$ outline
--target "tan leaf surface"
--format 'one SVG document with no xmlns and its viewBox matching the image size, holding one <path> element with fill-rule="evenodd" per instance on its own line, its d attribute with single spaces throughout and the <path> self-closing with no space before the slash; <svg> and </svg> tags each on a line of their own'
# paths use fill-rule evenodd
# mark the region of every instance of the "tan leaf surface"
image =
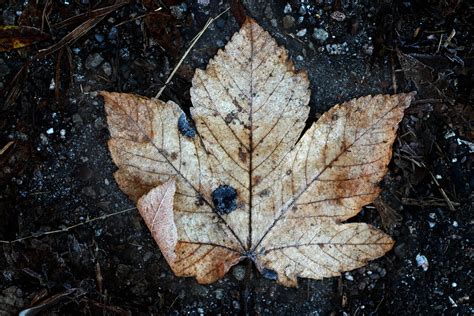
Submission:
<svg viewBox="0 0 474 316">
<path fill-rule="evenodd" d="M 295 71 L 285 49 L 279 46 L 255 21 L 248 19 L 227 45 L 209 63 L 205 71 L 197 70 L 193 79 L 191 112 L 196 131 L 175 103 L 143 98 L 135 95 L 103 92 L 111 137 L 109 145 L 113 160 L 119 168 L 114 175 L 121 189 L 136 201 L 141 214 L 174 273 L 179 276 L 193 276 L 201 283 L 210 283 L 222 278 L 230 268 L 244 258 L 250 258 L 265 277 L 274 278 L 286 286 L 296 286 L 298 277 L 318 279 L 340 275 L 344 271 L 360 267 L 391 249 L 394 241 L 381 231 L 363 223 L 341 223 L 359 212 L 361 207 L 372 202 L 379 195 L 378 183 L 386 173 L 398 124 L 413 98 L 413 94 L 367 96 L 335 106 L 325 114 L 300 138 L 309 112 L 309 83 L 305 73 Z"/>
</svg>

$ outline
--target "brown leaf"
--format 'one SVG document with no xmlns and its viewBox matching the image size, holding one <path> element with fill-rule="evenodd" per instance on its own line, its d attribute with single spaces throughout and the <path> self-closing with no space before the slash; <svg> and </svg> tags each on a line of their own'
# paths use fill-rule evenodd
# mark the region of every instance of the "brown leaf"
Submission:
<svg viewBox="0 0 474 316">
<path fill-rule="evenodd" d="M 360 267 L 391 249 L 393 240 L 378 229 L 363 223 L 341 223 L 356 215 L 364 205 L 371 203 L 380 194 L 378 183 L 386 173 L 398 124 L 415 94 L 365 96 L 335 106 L 326 113 L 299 139 L 309 112 L 309 83 L 305 72 L 296 72 L 284 49 L 252 19 L 248 19 L 223 50 L 219 51 L 204 71 L 196 70 L 191 91 L 192 104 L 191 113 L 196 128 L 175 103 L 152 100 L 129 94 L 103 92 L 111 137 L 109 145 L 113 160 L 120 169 L 114 174 L 121 189 L 138 202 L 138 208 L 174 273 L 179 276 L 193 276 L 201 283 L 210 283 L 222 278 L 231 267 L 244 258 L 250 258 L 265 277 L 275 278 L 283 285 L 296 286 L 298 277 L 318 279 L 340 275 L 344 271 Z"/>
<path fill-rule="evenodd" d="M 23 26 L 4 25 L 0 25 L 0 52 L 12 50 L 25 47 L 30 45 L 38 41 L 46 39 L 48 36 L 47 34 L 43 33 L 38 29 L 33 27 Z"/>
</svg>

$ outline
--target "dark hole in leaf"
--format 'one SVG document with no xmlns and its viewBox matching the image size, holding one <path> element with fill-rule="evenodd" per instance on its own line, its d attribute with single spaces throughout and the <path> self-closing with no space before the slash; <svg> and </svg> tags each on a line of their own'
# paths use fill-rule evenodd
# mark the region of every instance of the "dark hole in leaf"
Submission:
<svg viewBox="0 0 474 316">
<path fill-rule="evenodd" d="M 237 208 L 237 191 L 233 187 L 226 185 L 222 185 L 213 191 L 212 196 L 212 200 L 215 207 L 216 212 L 221 215 L 225 214 L 229 214 Z"/>
<path fill-rule="evenodd" d="M 196 131 L 194 127 L 188 120 L 185 113 L 182 113 L 179 118 L 178 121 L 178 128 L 181 134 L 185 136 L 193 138 L 196 134 Z"/>
<path fill-rule="evenodd" d="M 269 270 L 271 269 L 264 268 L 261 272 L 262 276 L 267 279 L 273 280 L 277 280 L 277 273 L 273 270 Z"/>
</svg>

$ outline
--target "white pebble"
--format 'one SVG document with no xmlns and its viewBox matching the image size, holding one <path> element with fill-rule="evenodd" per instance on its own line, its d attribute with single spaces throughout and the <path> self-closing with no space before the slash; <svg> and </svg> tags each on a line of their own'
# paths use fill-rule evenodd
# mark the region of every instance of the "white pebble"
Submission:
<svg viewBox="0 0 474 316">
<path fill-rule="evenodd" d="M 306 35 L 307 29 L 305 29 L 307 28 L 303 29 L 297 32 L 296 34 L 298 37 L 302 37 Z"/>
<path fill-rule="evenodd" d="M 457 283 L 456 282 L 452 282 L 451 286 L 454 288 L 458 287 L 457 286 Z"/>
<path fill-rule="evenodd" d="M 61 139 L 62 138 L 64 138 L 66 134 L 66 133 L 65 129 L 61 129 L 60 132 Z"/>
<path fill-rule="evenodd" d="M 452 225 L 454 226 L 452 227 L 458 227 L 459 225 L 457 221 L 453 221 Z"/>
<path fill-rule="evenodd" d="M 417 266 L 420 267 L 422 267 L 423 271 L 427 271 L 429 266 L 429 263 L 427 258 L 426 257 L 426 256 L 419 254 L 417 254 L 416 257 Z"/>
<path fill-rule="evenodd" d="M 292 12 L 292 8 L 290 4 L 288 3 L 287 3 L 284 8 L 284 14 L 287 14 Z"/>
<path fill-rule="evenodd" d="M 54 128 L 50 128 L 45 132 L 49 135 L 50 135 L 54 133 Z"/>
<path fill-rule="evenodd" d="M 55 88 L 55 84 L 54 77 L 53 80 L 52 78 L 49 86 L 49 90 L 54 90 Z"/>
</svg>

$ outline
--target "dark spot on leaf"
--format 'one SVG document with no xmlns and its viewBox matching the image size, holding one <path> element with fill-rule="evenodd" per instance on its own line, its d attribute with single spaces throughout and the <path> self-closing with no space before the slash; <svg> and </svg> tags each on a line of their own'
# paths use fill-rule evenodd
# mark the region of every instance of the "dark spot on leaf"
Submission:
<svg viewBox="0 0 474 316">
<path fill-rule="evenodd" d="M 255 176 L 253 179 L 253 183 L 256 185 L 258 185 L 261 181 L 262 180 L 261 176 Z"/>
<path fill-rule="evenodd" d="M 216 212 L 221 215 L 225 214 L 229 214 L 237 208 L 237 191 L 233 187 L 226 185 L 222 185 L 213 191 L 212 195 L 212 199 Z"/>
<path fill-rule="evenodd" d="M 239 154 L 239 159 L 244 163 L 248 162 L 247 161 L 247 152 L 242 149 L 242 147 L 239 147 L 239 151 L 238 156 Z"/>
<path fill-rule="evenodd" d="M 170 156 L 170 157 L 172 160 L 176 160 L 177 158 L 178 157 L 176 152 L 172 152 Z"/>
<path fill-rule="evenodd" d="M 185 114 L 186 113 L 182 113 L 179 118 L 178 121 L 178 128 L 181 134 L 188 137 L 192 138 L 195 137 L 196 133 L 196 131 L 194 127 L 188 120 Z"/>
<path fill-rule="evenodd" d="M 261 272 L 262 276 L 267 279 L 273 280 L 277 280 L 278 275 L 277 274 L 275 271 L 270 269 L 264 268 Z"/>
<path fill-rule="evenodd" d="M 197 197 L 196 201 L 195 202 L 196 205 L 200 206 L 204 205 L 204 197 L 203 199 L 202 195 L 199 194 Z"/>
</svg>

